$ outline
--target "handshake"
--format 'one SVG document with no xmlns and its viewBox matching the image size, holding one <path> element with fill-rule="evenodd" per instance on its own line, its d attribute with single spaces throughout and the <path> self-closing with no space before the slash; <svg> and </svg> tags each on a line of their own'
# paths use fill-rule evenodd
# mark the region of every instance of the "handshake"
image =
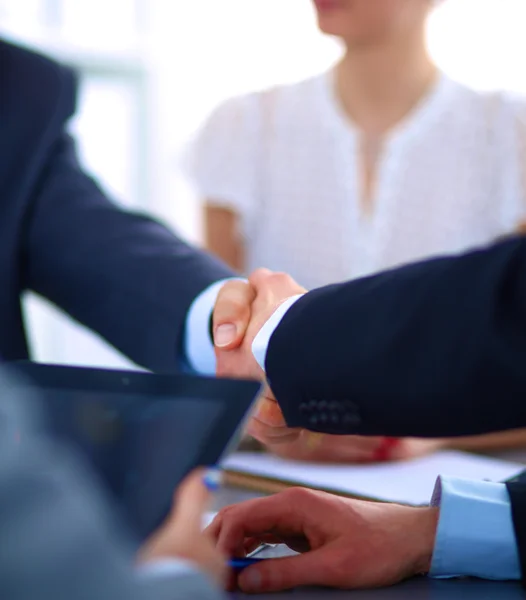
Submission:
<svg viewBox="0 0 526 600">
<path fill-rule="evenodd" d="M 274 273 L 265 269 L 259 269 L 252 274 L 247 281 L 233 280 L 226 283 L 219 292 L 213 314 L 213 335 L 216 359 L 216 374 L 220 377 L 254 379 L 265 381 L 264 360 L 268 338 L 261 342 L 259 349 L 261 356 L 255 357 L 254 341 L 264 326 L 271 326 L 269 320 L 283 303 L 307 292 L 288 275 L 281 273 Z M 301 435 L 302 430 L 288 428 L 278 404 L 268 384 L 266 384 L 247 428 L 246 432 L 270 449 L 285 443 L 296 443 Z"/>
<path fill-rule="evenodd" d="M 281 326 L 280 321 L 293 300 L 308 292 L 285 273 L 274 273 L 265 269 L 258 269 L 245 281 L 233 280 L 226 283 L 219 292 L 213 313 L 213 332 L 216 360 L 216 372 L 218 377 L 244 378 L 266 381 L 265 360 L 268 345 L 273 332 Z M 270 386 L 267 382 L 249 422 L 245 433 L 258 441 L 273 453 L 284 458 L 322 462 L 362 463 L 390 460 L 401 460 L 430 453 L 446 444 L 446 440 L 405 438 L 395 439 L 376 436 L 338 435 L 322 434 L 300 428 L 289 428 Z"/>
</svg>

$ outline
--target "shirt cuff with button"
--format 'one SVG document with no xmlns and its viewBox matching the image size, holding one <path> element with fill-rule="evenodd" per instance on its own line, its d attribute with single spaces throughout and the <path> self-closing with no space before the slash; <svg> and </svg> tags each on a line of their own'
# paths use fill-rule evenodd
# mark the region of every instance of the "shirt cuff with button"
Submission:
<svg viewBox="0 0 526 600">
<path fill-rule="evenodd" d="M 517 580 L 521 578 L 518 550 L 513 525 L 509 496 L 505 484 L 482 481 L 473 481 L 442 477 L 437 480 L 431 504 L 440 507 L 440 512 L 432 561 L 430 576 L 436 578 L 448 578 L 462 576 L 472 576 L 485 579 L 504 580 Z"/>
<path fill-rule="evenodd" d="M 269 343 L 273 333 L 287 312 L 296 301 L 305 294 L 299 294 L 291 297 L 284 301 L 275 311 L 262 327 L 254 339 L 252 345 L 252 353 L 255 359 L 263 371 L 265 371 L 265 361 Z"/>
<path fill-rule="evenodd" d="M 227 281 L 238 280 L 247 281 L 241 278 L 231 278 L 218 281 L 208 287 L 195 298 L 188 312 L 184 340 L 185 357 L 187 370 L 196 372 L 202 375 L 215 375 L 216 369 L 216 362 L 213 341 L 210 336 L 209 324 L 216 300 L 220 290 Z"/>
</svg>

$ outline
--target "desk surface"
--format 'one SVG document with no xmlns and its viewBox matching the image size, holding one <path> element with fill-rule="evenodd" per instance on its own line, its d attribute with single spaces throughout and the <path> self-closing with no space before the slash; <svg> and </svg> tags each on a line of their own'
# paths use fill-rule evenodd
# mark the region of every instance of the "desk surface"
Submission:
<svg viewBox="0 0 526 600">
<path fill-rule="evenodd" d="M 297 599 L 314 600 L 332 599 L 337 600 L 470 600 L 516 600 L 526 598 L 526 592 L 521 585 L 513 583 L 502 583 L 471 580 L 432 580 L 428 578 L 418 578 L 393 587 L 376 590 L 360 591 L 341 591 L 321 589 L 316 590 L 301 589 L 281 594 L 273 594 L 254 596 L 249 596 L 242 594 L 232 594 L 232 598 L 257 598 L 263 600 L 278 600 L 292 597 Z M 225 489 L 220 492 L 216 500 L 215 510 L 227 505 L 256 497 L 255 493 L 232 489 Z"/>
</svg>

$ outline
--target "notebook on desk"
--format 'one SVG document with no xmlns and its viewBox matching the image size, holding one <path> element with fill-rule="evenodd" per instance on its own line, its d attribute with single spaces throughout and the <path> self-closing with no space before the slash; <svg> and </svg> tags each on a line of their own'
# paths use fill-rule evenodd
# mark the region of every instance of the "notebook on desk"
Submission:
<svg viewBox="0 0 526 600">
<path fill-rule="evenodd" d="M 519 463 L 454 451 L 442 451 L 431 455 L 407 461 L 366 465 L 342 465 L 301 462 L 282 459 L 268 454 L 246 452 L 233 454 L 223 462 L 227 475 L 227 481 L 232 485 L 267 493 L 273 493 L 295 485 L 303 486 L 348 496 L 415 505 L 424 505 L 429 503 L 438 475 L 499 482 L 515 477 L 524 470 L 525 466 Z"/>
</svg>

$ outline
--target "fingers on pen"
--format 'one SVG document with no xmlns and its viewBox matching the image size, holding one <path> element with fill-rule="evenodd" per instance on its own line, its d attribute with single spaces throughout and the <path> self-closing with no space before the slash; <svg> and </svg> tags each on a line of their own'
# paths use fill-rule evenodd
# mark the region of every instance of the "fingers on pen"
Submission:
<svg viewBox="0 0 526 600">
<path fill-rule="evenodd" d="M 318 552 L 309 552 L 291 557 L 279 558 L 260 562 L 242 571 L 238 578 L 238 585 L 243 592 L 252 593 L 269 593 L 292 589 L 301 586 L 320 585 L 323 581 L 323 561 Z"/>
<path fill-rule="evenodd" d="M 227 554 L 238 551 L 241 546 L 244 550 L 244 545 L 247 539 L 267 534 L 272 531 L 275 536 L 280 536 L 280 531 L 285 531 L 288 536 L 295 533 L 301 534 L 303 530 L 305 507 L 309 502 L 302 501 L 302 497 L 306 495 L 307 491 L 300 488 L 294 488 L 270 497 L 251 500 L 223 509 L 216 518 L 217 522 L 212 523 L 210 527 L 211 533 L 216 540 L 218 548 Z"/>
</svg>

